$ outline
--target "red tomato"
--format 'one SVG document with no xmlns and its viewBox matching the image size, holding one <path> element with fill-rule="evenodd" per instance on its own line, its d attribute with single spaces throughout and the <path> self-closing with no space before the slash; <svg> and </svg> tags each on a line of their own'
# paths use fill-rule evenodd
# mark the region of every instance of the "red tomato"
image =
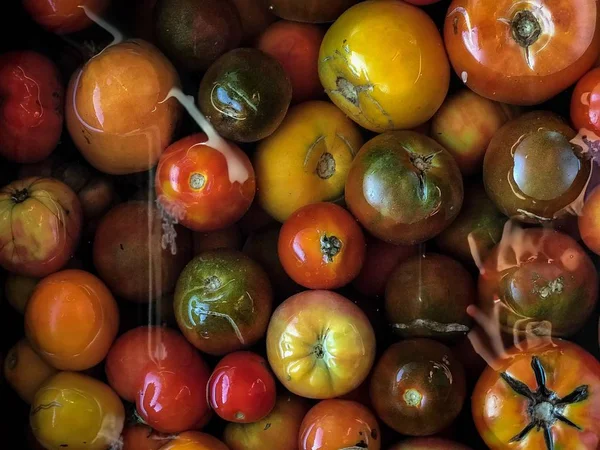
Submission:
<svg viewBox="0 0 600 450">
<path fill-rule="evenodd" d="M 106 372 L 109 383 L 121 397 L 136 404 L 138 414 L 147 424 L 159 432 L 168 433 L 176 433 L 195 428 L 203 424 L 210 411 L 206 399 L 206 388 L 210 374 L 209 368 L 191 344 L 180 334 L 167 328 L 153 327 L 138 327 L 120 336 L 109 352 L 106 363 Z"/>
<path fill-rule="evenodd" d="M 219 416 L 227 421 L 239 423 L 250 423 L 260 421 L 271 412 L 275 405 L 276 399 L 276 387 L 274 378 L 265 359 L 255 353 L 244 351 L 240 351 L 229 354 L 222 359 L 215 368 L 210 378 L 207 394 L 210 405 Z"/>
<path fill-rule="evenodd" d="M 595 68 L 589 72 L 577 83 L 572 95 L 570 112 L 571 116 L 571 120 L 576 130 L 580 130 L 585 133 L 590 132 L 600 135 L 600 68 Z M 594 139 L 594 136 L 588 136 L 589 139 Z"/>
<path fill-rule="evenodd" d="M 58 144 L 62 130 L 64 113 L 64 87 L 61 82 L 58 70 L 52 61 L 40 54 L 30 51 L 19 51 L 0 55 L 0 154 L 10 160 L 20 163 L 37 163 L 48 157 Z"/>
<path fill-rule="evenodd" d="M 281 229 L 278 244 L 278 254 L 284 269 L 295 282 L 310 289 L 335 289 L 346 285 L 356 277 L 362 268 L 366 252 L 366 247 L 363 232 L 354 217 L 343 208 L 335 204 L 323 202 L 306 205 L 299 209 L 288 218 Z"/>
<path fill-rule="evenodd" d="M 84 7 L 97 15 L 101 15 L 109 4 L 109 0 L 23 0 L 23 5 L 35 21 L 48 30 L 60 34 L 72 33 L 86 28 L 93 23 L 83 8 Z"/>
<path fill-rule="evenodd" d="M 179 223 L 193 230 L 207 232 L 227 227 L 238 221 L 250 207 L 256 191 L 254 170 L 248 156 L 232 143 L 211 144 L 204 133 L 199 133 L 184 138 L 169 146 L 161 156 L 156 173 L 156 192 L 158 200 L 168 213 L 179 219 Z"/>
</svg>

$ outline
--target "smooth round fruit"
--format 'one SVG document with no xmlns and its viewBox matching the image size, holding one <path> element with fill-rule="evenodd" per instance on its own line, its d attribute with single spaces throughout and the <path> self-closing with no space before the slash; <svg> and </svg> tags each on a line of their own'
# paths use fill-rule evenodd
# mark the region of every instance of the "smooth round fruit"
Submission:
<svg viewBox="0 0 600 450">
<path fill-rule="evenodd" d="M 94 240 L 93 253 L 94 264 L 100 276 L 117 296 L 134 302 L 148 303 L 172 291 L 181 271 L 190 259 L 191 233 L 181 226 L 172 226 L 174 234 L 170 236 L 165 233 L 164 227 L 165 219 L 155 205 L 146 201 L 130 201 L 116 206 L 103 217 L 97 228 Z M 168 236 L 172 238 L 172 242 L 167 241 Z"/>
<path fill-rule="evenodd" d="M 600 255 L 600 187 L 595 187 L 585 201 L 581 214 L 578 218 L 578 226 L 581 237 L 586 246 L 595 253 Z"/>
<path fill-rule="evenodd" d="M 582 77 L 577 83 L 574 90 L 571 98 L 570 113 L 570 117 L 575 129 L 581 133 L 586 134 L 593 140 L 597 139 L 597 135 L 600 135 L 600 68 L 595 68 Z"/>
<path fill-rule="evenodd" d="M 35 288 L 41 279 L 37 278 L 11 274 L 9 274 L 5 280 L 4 291 L 5 297 L 9 304 L 17 311 L 23 315 L 25 312 L 26 306 Z"/>
<path fill-rule="evenodd" d="M 177 439 L 175 439 L 161 448 L 160 450 L 230 450 L 226 445 L 216 438 L 208 434 L 194 431 L 187 431 L 178 435 Z"/>
<path fill-rule="evenodd" d="M 213 371 L 208 383 L 207 394 L 209 404 L 219 417 L 230 422 L 243 423 L 252 423 L 262 420 L 273 410 L 276 400 L 276 387 L 274 378 L 269 369 L 267 361 L 260 356 L 251 352 L 241 351 L 229 354 L 221 359 Z"/>
<path fill-rule="evenodd" d="M 256 186 L 254 170 L 248 156 L 235 144 L 225 143 L 229 148 L 223 149 L 211 143 L 204 133 L 198 133 L 184 138 L 170 145 L 160 158 L 156 173 L 155 187 L 157 198 L 164 209 L 177 219 L 179 223 L 194 231 L 215 231 L 233 225 L 247 212 L 255 196 Z M 239 178 L 237 171 L 243 176 Z"/>
<path fill-rule="evenodd" d="M 223 355 L 252 345 L 265 335 L 272 308 L 272 291 L 268 276 L 260 266 L 241 252 L 225 249 L 220 249 L 203 253 L 196 257 L 185 267 L 176 284 L 174 306 L 177 322 L 185 337 L 200 350 L 211 355 Z"/>
<path fill-rule="evenodd" d="M 375 353 L 375 337 L 373 329 L 367 317 L 359 307 L 341 295 L 328 291 L 305 291 L 289 298 L 276 309 L 272 316 L 267 333 L 267 356 L 272 369 L 279 380 L 290 392 L 309 398 L 324 399 L 341 396 L 358 387 L 366 378 L 373 364 Z"/>
<path fill-rule="evenodd" d="M 486 259 L 479 278 L 479 307 L 491 317 L 494 309 L 500 307 L 499 323 L 505 332 L 512 334 L 517 331 L 525 331 L 533 326 L 537 334 L 557 336 L 570 336 L 581 328 L 594 309 L 598 298 L 598 274 L 592 261 L 581 246 L 570 236 L 551 229 L 531 228 L 529 229 L 517 229 L 505 234 L 500 242 Z"/>
<path fill-rule="evenodd" d="M 423 135 L 409 131 L 384 133 L 368 141 L 361 149 L 353 162 L 348 175 L 345 192 L 346 203 L 353 214 L 370 233 L 382 240 L 396 244 L 414 244 L 423 242 L 435 236 L 449 226 L 459 213 L 463 200 L 463 185 L 461 173 L 454 159 L 446 150 L 433 140 Z"/>
<path fill-rule="evenodd" d="M 322 23 L 335 21 L 346 9 L 355 4 L 359 0 L 329 0 L 326 2 L 319 0 L 268 0 L 269 8 L 275 15 L 287 20 L 301 22 Z"/>
<path fill-rule="evenodd" d="M 171 89 L 179 87 L 179 78 L 173 66 L 161 52 L 149 43 L 141 40 L 129 40 L 106 48 L 73 74 L 69 84 L 66 106 L 66 120 L 68 130 L 75 144 L 87 161 L 100 171 L 114 175 L 129 174 L 148 170 L 156 164 L 160 155 L 170 143 L 181 113 L 180 105 L 175 98 L 169 98 Z"/>
<path fill-rule="evenodd" d="M 111 293 L 101 280 L 90 273 L 80 270 L 64 270 L 44 278 L 37 286 L 27 306 L 25 314 L 25 333 L 35 351 L 50 364 L 59 370 L 84 370 L 93 367 L 105 358 L 117 334 L 119 323 L 119 313 L 117 305 Z"/>
<path fill-rule="evenodd" d="M 345 113 L 363 127 L 376 132 L 413 128 L 429 120 L 441 105 L 448 91 L 450 70 L 442 39 L 432 19 L 421 9 L 400 1 L 363 1 L 346 11 L 328 30 L 321 46 L 319 57 L 319 74 L 322 85 L 332 101 Z"/>
<path fill-rule="evenodd" d="M 73 372 L 60 372 L 45 382 L 35 395 L 29 415 L 30 425 L 37 440 L 48 450 L 63 450 L 67 448 L 82 450 L 105 450 L 118 442 L 124 423 L 124 407 L 116 393 L 107 385 L 91 377 Z"/>
<path fill-rule="evenodd" d="M 393 344 L 384 353 L 376 365 L 371 378 L 370 393 L 374 408 L 379 418 L 397 432 L 411 436 L 425 436 L 437 433 L 446 428 L 458 415 L 462 408 L 466 393 L 466 386 L 464 370 L 449 348 L 442 344 L 428 339 L 412 339 Z"/>
<path fill-rule="evenodd" d="M 160 433 L 145 425 L 141 424 L 133 424 L 125 426 L 122 435 L 123 444 L 121 450 L 158 450 L 174 438 L 172 435 L 167 435 Z"/>
<path fill-rule="evenodd" d="M 432 253 L 422 253 L 403 261 L 394 269 L 387 282 L 385 296 L 385 313 L 394 333 L 404 338 L 417 337 L 427 337 L 439 339 L 451 339 L 469 332 L 472 321 L 466 311 L 467 307 L 476 302 L 477 294 L 474 281 L 469 272 L 457 261 L 443 255 Z"/>
<path fill-rule="evenodd" d="M 324 201 L 337 201 L 343 199 L 345 182 L 352 160 L 363 144 L 363 139 L 357 126 L 350 120 L 335 106 L 323 101 L 304 102 L 290 109 L 283 122 L 274 134 L 260 143 L 253 159 L 257 177 L 257 197 L 260 204 L 272 217 L 281 222 L 285 221 L 294 211 L 308 204 Z"/>
<path fill-rule="evenodd" d="M 5 269 L 16 274 L 41 278 L 62 268 L 72 256 L 79 242 L 82 224 L 82 213 L 80 203 L 74 192 L 66 185 L 55 179 L 34 177 L 15 181 L 0 190 L 0 265 Z"/>
<path fill-rule="evenodd" d="M 436 438 L 415 438 L 406 440 L 392 447 L 388 450 L 471 450 L 470 448 L 458 443 L 444 439 Z"/>
<path fill-rule="evenodd" d="M 94 23 L 88 13 L 94 14 L 101 17 L 110 4 L 110 0 L 22 0 L 22 4 L 26 11 L 30 14 L 34 21 L 49 31 L 59 34 L 66 34 L 80 31 L 88 27 Z"/>
<path fill-rule="evenodd" d="M 577 134 L 560 117 L 550 112 L 542 111 L 532 111 L 508 122 L 495 134 L 491 141 L 485 156 L 483 178 L 486 190 L 490 198 L 503 213 L 512 218 L 526 222 L 536 223 L 549 221 L 568 214 L 569 208 L 585 190 L 591 174 L 592 161 L 580 148 L 569 141 Z"/>
<path fill-rule="evenodd" d="M 254 142 L 266 138 L 274 132 L 283 120 L 290 104 L 292 92 L 291 82 L 284 69 L 276 59 L 257 49 L 239 48 L 223 55 L 212 64 L 202 79 L 198 95 L 198 103 L 201 111 L 221 136 L 239 142 Z"/>
<path fill-rule="evenodd" d="M 279 234 L 278 255 L 284 269 L 296 283 L 311 289 L 335 289 L 345 286 L 358 275 L 365 259 L 366 246 L 362 230 L 352 215 L 340 206 L 330 203 L 315 203 L 300 208 L 286 220 Z"/>
<path fill-rule="evenodd" d="M 508 350 L 497 371 L 488 366 L 479 380 L 472 395 L 472 412 L 476 427 L 488 447 L 493 450 L 553 448 L 558 449 L 594 449 L 600 442 L 600 364 L 593 356 L 577 345 L 558 339 L 541 347 L 525 350 L 514 348 Z"/>
<path fill-rule="evenodd" d="M 444 38 L 449 57 L 456 73 L 468 87 L 480 95 L 498 101 L 518 105 L 532 105 L 544 102 L 574 83 L 592 67 L 600 51 L 600 35 L 597 31 L 599 12 L 596 0 L 560 0 L 552 2 L 534 3 L 517 0 L 502 0 L 494 2 L 481 2 L 477 0 L 453 0 L 449 7 L 444 26 Z"/>
<path fill-rule="evenodd" d="M 376 418 L 366 407 L 356 402 L 345 400 L 331 399 L 333 400 L 324 400 L 315 405 L 306 415 L 302 423 L 298 437 L 298 450 L 324 450 L 357 449 L 379 450 L 381 446 L 381 433 Z"/>
</svg>

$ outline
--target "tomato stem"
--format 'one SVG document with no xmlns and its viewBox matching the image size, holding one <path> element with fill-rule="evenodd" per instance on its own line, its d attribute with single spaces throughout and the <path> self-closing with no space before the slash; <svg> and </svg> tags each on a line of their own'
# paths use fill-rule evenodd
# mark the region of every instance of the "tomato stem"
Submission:
<svg viewBox="0 0 600 450">
<path fill-rule="evenodd" d="M 535 43 L 541 34 L 541 27 L 539 22 L 533 13 L 528 10 L 521 10 L 516 13 L 511 23 L 513 37 L 520 46 L 526 48 Z"/>
<path fill-rule="evenodd" d="M 316 172 L 318 176 L 322 179 L 327 179 L 335 174 L 336 167 L 336 163 L 334 157 L 329 153 L 327 152 L 322 154 L 317 164 Z"/>
<path fill-rule="evenodd" d="M 194 173 L 190 176 L 189 183 L 190 187 L 195 190 L 199 190 L 203 188 L 204 187 L 206 183 L 206 179 L 204 175 L 199 173 Z"/>
<path fill-rule="evenodd" d="M 323 255 L 323 259 L 325 263 L 329 263 L 333 262 L 334 257 L 341 251 L 342 246 L 342 242 L 335 236 L 330 236 L 324 235 L 320 237 L 321 252 Z"/>
<path fill-rule="evenodd" d="M 18 190 L 12 194 L 12 198 L 13 202 L 18 203 L 16 204 L 21 203 L 28 199 L 29 198 L 29 194 L 28 190 L 25 188 L 24 189 Z"/>
</svg>

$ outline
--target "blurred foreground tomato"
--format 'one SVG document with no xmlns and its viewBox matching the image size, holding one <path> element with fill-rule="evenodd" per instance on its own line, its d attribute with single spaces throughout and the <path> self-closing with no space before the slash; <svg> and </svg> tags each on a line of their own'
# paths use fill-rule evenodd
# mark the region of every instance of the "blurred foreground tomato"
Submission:
<svg viewBox="0 0 600 450">
<path fill-rule="evenodd" d="M 169 435 L 157 432 L 148 426 L 141 424 L 136 424 L 125 426 L 122 435 L 122 446 L 121 450 L 158 450 L 177 436 L 175 435 Z"/>
<path fill-rule="evenodd" d="M 59 34 L 65 34 L 80 31 L 90 26 L 93 22 L 89 17 L 87 12 L 100 16 L 104 13 L 105 9 L 109 6 L 110 0 L 23 0 L 22 4 L 35 21 L 49 31 Z"/>
<path fill-rule="evenodd" d="M 58 144 L 62 131 L 64 112 L 64 90 L 58 70 L 52 61 L 38 53 L 30 51 L 9 52 L 0 56 L 0 126 L 0 155 L 12 161 L 20 163 L 36 163 L 48 157 Z"/>
<path fill-rule="evenodd" d="M 36 439 L 48 450 L 63 450 L 67 448 L 82 450 L 105 450 L 118 443 L 124 423 L 124 407 L 116 393 L 107 385 L 91 377 L 73 372 L 60 372 L 46 381 L 36 394 L 30 410 L 30 424 Z"/>
<path fill-rule="evenodd" d="M 596 0 L 564 0 L 540 2 L 527 2 L 519 0 L 480 1 L 476 0 L 454 0 L 449 7 L 444 26 L 445 44 L 452 64 L 457 74 L 468 87 L 480 95 L 497 101 L 519 105 L 539 104 L 551 98 L 575 82 L 590 69 L 598 57 L 600 50 L 600 37 L 598 25 L 600 11 Z"/>
<path fill-rule="evenodd" d="M 600 187 L 595 187 L 585 201 L 581 214 L 578 218 L 578 226 L 581 237 L 586 246 L 596 254 L 600 255 Z"/>
<path fill-rule="evenodd" d="M 5 269 L 17 274 L 35 277 L 42 277 L 61 269 L 72 256 L 79 241 L 82 223 L 82 213 L 80 203 L 74 192 L 60 181 L 50 178 L 29 178 L 13 182 L 0 190 L 0 263 Z"/>
<path fill-rule="evenodd" d="M 488 447 L 493 450 L 518 449 L 522 450 L 553 449 L 586 450 L 597 449 L 600 444 L 600 363 L 593 356 L 577 345 L 561 340 L 555 340 L 544 345 L 527 350 L 511 348 L 497 370 L 488 367 L 479 379 L 472 396 L 472 413 L 478 430 Z"/>
<path fill-rule="evenodd" d="M 188 431 L 178 435 L 178 436 L 169 443 L 160 448 L 160 450 L 230 450 L 226 445 L 216 438 L 208 434 L 192 431 Z"/>
</svg>

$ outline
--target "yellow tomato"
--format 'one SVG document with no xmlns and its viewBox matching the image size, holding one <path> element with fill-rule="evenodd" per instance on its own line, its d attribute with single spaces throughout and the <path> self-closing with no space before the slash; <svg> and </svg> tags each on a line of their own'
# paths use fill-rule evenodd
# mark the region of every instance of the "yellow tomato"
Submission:
<svg viewBox="0 0 600 450">
<path fill-rule="evenodd" d="M 322 83 L 331 100 L 361 126 L 376 132 L 413 128 L 429 120 L 441 105 L 448 91 L 450 70 L 442 39 L 434 23 L 428 15 L 419 8 L 397 0 L 383 1 L 364 1 L 347 10 L 329 29 L 322 43 L 319 58 L 319 75 Z"/>
<path fill-rule="evenodd" d="M 37 440 L 48 450 L 63 450 L 67 448 L 82 450 L 107 450 L 119 440 L 124 423 L 124 407 L 116 393 L 107 385 L 91 377 L 73 372 L 60 372 L 47 380 L 38 391 L 31 406 L 30 417 L 30 425 Z"/>
<path fill-rule="evenodd" d="M 343 197 L 345 182 L 353 158 L 363 144 L 363 140 L 357 126 L 332 104 L 322 101 L 313 101 L 300 104 L 291 109 L 281 125 L 275 133 L 260 143 L 254 158 L 254 165 L 257 181 L 257 194 L 260 205 L 273 217 L 282 222 L 297 209 L 308 204 L 326 201 L 335 201 Z"/>
</svg>

